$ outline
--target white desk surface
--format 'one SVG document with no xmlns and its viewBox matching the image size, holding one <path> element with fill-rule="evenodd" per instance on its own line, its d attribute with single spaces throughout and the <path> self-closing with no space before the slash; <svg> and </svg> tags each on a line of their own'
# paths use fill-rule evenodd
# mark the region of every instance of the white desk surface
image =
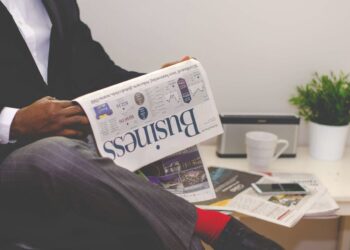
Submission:
<svg viewBox="0 0 350 250">
<path fill-rule="evenodd" d="M 333 162 L 329 161 L 320 161 L 312 158 L 308 152 L 308 148 L 298 148 L 297 157 L 295 158 L 280 158 L 271 165 L 270 170 L 272 172 L 284 172 L 307 173 L 311 173 L 317 176 L 320 180 L 328 189 L 331 195 L 336 201 L 339 204 L 340 208 L 337 214 L 341 216 L 350 216 L 350 148 L 348 148 L 342 160 Z M 216 145 L 200 145 L 199 148 L 203 161 L 206 166 L 219 166 L 238 169 L 236 170 L 249 170 L 247 159 L 223 158 L 216 157 Z"/>
</svg>

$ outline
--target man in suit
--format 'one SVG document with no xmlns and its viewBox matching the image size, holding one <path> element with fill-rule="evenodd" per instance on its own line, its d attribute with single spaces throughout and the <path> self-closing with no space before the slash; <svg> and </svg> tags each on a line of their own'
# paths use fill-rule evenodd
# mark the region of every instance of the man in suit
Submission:
<svg viewBox="0 0 350 250">
<path fill-rule="evenodd" d="M 105 52 L 100 44 L 93 40 L 89 28 L 80 20 L 78 4 L 73 0 L 0 0 L 0 29 L 2 33 L 0 40 L 0 223 L 0 249 L 9 249 L 13 247 L 17 249 L 138 249 L 142 247 L 148 249 L 202 249 L 199 238 L 206 241 L 218 249 L 281 249 L 278 245 L 255 233 L 234 219 L 216 212 L 203 211 L 167 192 L 144 181 L 129 171 L 115 166 L 113 162 L 98 155 L 93 143 L 86 136 L 89 123 L 82 109 L 71 101 L 73 98 L 98 89 L 139 76 L 140 73 L 125 70 L 115 65 Z"/>
</svg>

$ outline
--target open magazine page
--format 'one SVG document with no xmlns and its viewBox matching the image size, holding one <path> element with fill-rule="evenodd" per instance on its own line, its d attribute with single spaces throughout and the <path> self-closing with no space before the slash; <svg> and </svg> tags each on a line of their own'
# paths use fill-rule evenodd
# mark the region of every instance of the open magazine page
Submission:
<svg viewBox="0 0 350 250">
<path fill-rule="evenodd" d="M 318 218 L 324 217 L 328 218 L 331 216 L 335 216 L 335 212 L 339 209 L 338 205 L 330 195 L 326 188 L 324 193 L 305 214 L 304 217 L 306 218 L 310 217 L 311 218 L 317 217 Z M 312 174 L 304 173 L 272 173 L 272 176 L 280 179 L 286 181 L 293 182 L 297 182 L 301 184 L 317 187 L 322 186 L 322 184 L 316 176 Z"/>
<path fill-rule="evenodd" d="M 86 113 L 90 122 L 99 152 L 102 156 L 111 158 L 120 166 L 134 171 L 153 162 L 218 135 L 223 132 L 220 120 L 206 74 L 200 63 L 195 60 L 189 60 L 113 86 L 79 97 L 75 101 L 79 103 Z"/>
<path fill-rule="evenodd" d="M 215 198 L 215 193 L 209 175 L 208 171 L 203 165 L 200 154 L 198 151 L 197 145 L 174 154 L 140 169 L 138 173 L 142 175 L 146 179 L 151 182 L 162 187 L 167 190 L 185 199 L 190 202 L 195 202 L 207 200 Z"/>
<path fill-rule="evenodd" d="M 316 187 L 308 185 L 305 185 L 310 192 L 310 194 L 291 194 L 269 195 L 260 195 L 250 188 L 241 193 L 232 199 L 228 205 L 235 211 L 287 227 L 293 227 L 325 192 L 324 187 Z M 262 178 L 258 183 L 271 183 L 271 179 Z"/>
<path fill-rule="evenodd" d="M 217 167 L 209 167 L 208 170 L 215 190 L 216 198 L 208 201 L 195 203 L 197 206 L 205 209 L 216 210 L 222 210 L 233 211 L 232 207 L 228 206 L 232 198 L 245 190 L 250 188 L 251 184 L 256 182 L 260 180 L 263 176 L 259 174 L 255 173 L 245 172 L 236 170 Z"/>
</svg>

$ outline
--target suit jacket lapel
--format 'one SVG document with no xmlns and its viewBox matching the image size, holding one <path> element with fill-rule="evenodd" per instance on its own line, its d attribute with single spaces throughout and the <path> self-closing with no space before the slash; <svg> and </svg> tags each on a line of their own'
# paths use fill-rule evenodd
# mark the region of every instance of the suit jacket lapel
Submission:
<svg viewBox="0 0 350 250">
<path fill-rule="evenodd" d="M 27 72 L 31 72 L 32 77 L 36 77 L 34 81 L 36 86 L 42 88 L 46 89 L 47 87 L 51 88 L 55 88 L 55 85 L 59 85 L 55 81 L 56 77 L 61 75 L 62 62 L 63 53 L 63 47 L 64 30 L 61 16 L 57 4 L 54 0 L 42 0 L 47 10 L 53 25 L 51 34 L 49 62 L 48 69 L 48 87 L 44 82 L 39 70 L 38 69 L 35 61 L 20 31 L 8 10 L 0 0 L 0 30 L 3 31 L 3 37 L 0 37 L 0 44 L 3 39 L 10 41 L 11 48 L 10 48 L 14 58 L 23 58 L 23 63 L 32 69 Z"/>
<path fill-rule="evenodd" d="M 3 39 L 8 39 L 13 43 L 16 45 L 16 51 L 25 54 L 25 56 L 29 56 L 32 57 L 30 53 L 29 49 L 14 20 L 12 16 L 5 6 L 4 6 L 2 2 L 0 0 L 0 28 L 2 32 Z"/>
<path fill-rule="evenodd" d="M 0 39 L 8 40 L 11 48 L 4 48 L 10 50 L 12 54 L 13 58 L 23 58 L 23 62 L 29 66 L 27 67 L 32 67 L 33 76 L 37 79 L 36 82 L 38 82 L 38 86 L 45 87 L 45 84 L 37 67 L 34 59 L 26 43 L 26 42 L 21 34 L 19 29 L 12 16 L 0 0 L 0 29 L 4 37 Z"/>
<path fill-rule="evenodd" d="M 48 85 L 49 91 L 51 95 L 58 95 L 58 89 L 61 89 L 64 84 L 61 78 L 63 77 L 64 73 L 63 67 L 64 63 L 63 59 L 64 55 L 64 29 L 63 20 L 61 14 L 59 10 L 58 3 L 54 0 L 42 0 L 43 3 L 48 13 L 52 23 L 52 27 L 50 43 L 50 48 L 48 68 Z"/>
</svg>

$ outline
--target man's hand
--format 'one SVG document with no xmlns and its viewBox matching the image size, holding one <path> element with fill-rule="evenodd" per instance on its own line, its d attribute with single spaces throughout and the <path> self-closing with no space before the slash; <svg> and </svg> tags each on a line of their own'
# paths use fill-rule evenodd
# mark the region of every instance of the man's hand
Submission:
<svg viewBox="0 0 350 250">
<path fill-rule="evenodd" d="M 17 112 L 11 125 L 10 138 L 15 140 L 23 138 L 28 139 L 41 138 L 51 136 L 82 137 L 89 123 L 89 122 L 81 107 L 75 104 L 71 101 L 64 101 L 56 100 L 51 97 L 45 97 L 22 109 Z"/>
<path fill-rule="evenodd" d="M 186 56 L 184 57 L 179 61 L 170 62 L 163 65 L 162 66 L 161 68 L 165 68 L 176 64 L 182 62 L 192 59 L 190 56 Z"/>
</svg>

